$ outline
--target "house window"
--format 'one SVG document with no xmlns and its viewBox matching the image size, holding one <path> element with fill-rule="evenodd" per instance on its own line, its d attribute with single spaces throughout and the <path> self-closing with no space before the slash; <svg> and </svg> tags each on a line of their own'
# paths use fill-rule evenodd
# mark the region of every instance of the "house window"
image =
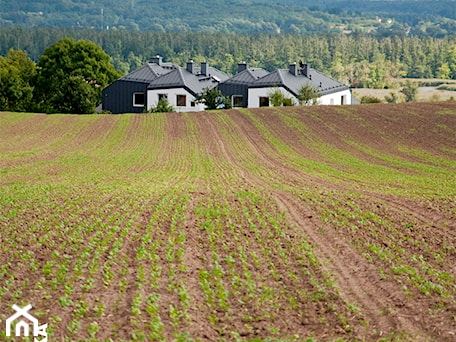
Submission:
<svg viewBox="0 0 456 342">
<path fill-rule="evenodd" d="M 145 97 L 144 93 L 136 92 L 138 93 L 133 93 L 133 106 L 136 107 L 144 107 L 145 103 Z"/>
<path fill-rule="evenodd" d="M 341 105 L 344 105 L 346 102 L 346 97 L 347 96 L 343 95 L 341 97 Z"/>
<path fill-rule="evenodd" d="M 158 94 L 158 99 L 159 101 L 163 99 L 168 100 L 168 94 Z"/>
<path fill-rule="evenodd" d="M 269 97 L 260 97 L 259 99 L 259 103 L 260 107 L 269 107 Z"/>
<path fill-rule="evenodd" d="M 243 107 L 243 96 L 241 95 L 233 95 L 232 98 L 232 103 L 233 107 Z"/>
<path fill-rule="evenodd" d="M 177 106 L 186 106 L 186 95 L 177 95 L 177 102 L 176 100 Z"/>
<path fill-rule="evenodd" d="M 191 101 L 191 107 L 195 107 L 196 105 L 195 101 Z"/>
</svg>

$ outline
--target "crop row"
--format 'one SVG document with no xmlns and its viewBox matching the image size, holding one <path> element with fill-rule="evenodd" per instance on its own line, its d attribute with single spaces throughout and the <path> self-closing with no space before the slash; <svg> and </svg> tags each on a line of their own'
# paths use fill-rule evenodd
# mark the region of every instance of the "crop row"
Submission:
<svg viewBox="0 0 456 342">
<path fill-rule="evenodd" d="M 320 193 L 313 192 L 301 195 L 302 199 L 317 208 L 323 222 L 327 225 L 338 227 L 366 259 L 378 266 L 379 271 L 384 278 L 392 278 L 401 284 L 403 290 L 411 299 L 420 294 L 433 299 L 436 308 L 452 307 L 455 303 L 456 293 L 454 285 L 456 280 L 450 266 L 454 261 L 454 255 L 455 251 L 454 236 L 448 235 L 443 231 L 429 223 L 422 222 L 399 210 L 389 207 L 387 201 L 381 200 L 373 200 L 359 194 L 353 193 L 334 192 Z"/>
</svg>

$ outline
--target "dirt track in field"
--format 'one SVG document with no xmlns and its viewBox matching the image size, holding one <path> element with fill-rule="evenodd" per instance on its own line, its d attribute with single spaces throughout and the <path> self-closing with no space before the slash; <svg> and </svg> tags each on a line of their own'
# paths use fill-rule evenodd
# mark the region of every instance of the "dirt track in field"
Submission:
<svg viewBox="0 0 456 342">
<path fill-rule="evenodd" d="M 9 289 L 17 290 L 31 302 L 41 303 L 48 317 L 56 317 L 54 340 L 88 339 L 89 323 L 96 320 L 101 328 L 95 341 L 114 337 L 126 341 L 133 339 L 132 331 L 148 334 L 153 316 L 162 322 L 162 337 L 169 341 L 185 330 L 190 338 L 212 341 L 284 338 L 290 341 L 313 337 L 317 341 L 455 341 L 456 337 L 456 192 L 446 184 L 456 184 L 456 104 L 452 102 L 277 108 L 179 114 L 87 117 L 38 115 L 0 125 L 6 144 L 1 144 L 0 185 L 9 191 L 0 212 L 0 265 L 11 265 L 8 279 L 0 279 L 0 301 L 10 304 L 17 299 Z M 69 271 L 57 275 L 73 288 L 70 297 L 74 303 L 66 306 L 58 303 L 70 291 L 62 286 L 46 293 L 52 304 L 43 299 L 43 287 L 27 288 L 31 284 L 55 281 L 59 262 L 44 277 L 41 270 L 46 261 L 58 260 L 52 248 L 58 251 Z M 223 290 L 208 281 L 221 298 L 227 292 L 225 307 L 212 303 L 200 280 L 204 271 L 223 282 Z M 84 300 L 90 309 L 106 303 L 103 316 L 74 314 L 75 304 Z M 89 250 L 88 264 L 100 264 L 99 270 L 84 265 L 75 277 L 73 270 L 83 250 Z M 35 183 L 43 187 L 30 199 L 21 197 L 20 183 L 32 188 Z M 53 247 L 40 245 L 33 239 L 36 229 L 43 229 Z M 38 260 L 35 270 L 21 260 L 25 250 Z M 160 295 L 158 314 L 146 299 L 151 293 Z M 85 240 L 75 243 L 65 239 L 79 228 Z M 308 262 L 300 253 L 310 246 L 317 260 Z M 131 312 L 137 294 L 142 298 L 139 315 Z M 138 252 L 140 245 L 156 257 L 153 262 Z M 189 305 L 182 302 L 181 286 L 189 292 Z M 110 255 L 118 241 L 120 258 L 112 260 Z M 171 308 L 178 308 L 188 316 L 172 317 Z M 71 327 L 73 322 L 82 322 L 77 333 L 71 333 Z M 249 252 L 246 262 L 236 258 L 241 251 Z M 56 179 L 64 190 L 47 188 Z M 259 288 L 248 289 L 249 277 Z M 106 245 L 98 250 L 95 241 L 103 241 Z M 0 307 L 0 318 L 7 315 L 5 307 Z M 217 263 L 223 275 L 213 272 Z M 211 228 L 221 236 L 214 240 Z M 99 256 L 92 263 L 90 252 Z M 147 288 L 157 279 L 156 288 Z M 138 269 L 146 270 L 140 279 Z M 105 278 L 110 271 L 114 280 Z M 85 283 L 91 276 L 94 284 Z M 11 244 L 17 251 L 7 250 Z"/>
</svg>

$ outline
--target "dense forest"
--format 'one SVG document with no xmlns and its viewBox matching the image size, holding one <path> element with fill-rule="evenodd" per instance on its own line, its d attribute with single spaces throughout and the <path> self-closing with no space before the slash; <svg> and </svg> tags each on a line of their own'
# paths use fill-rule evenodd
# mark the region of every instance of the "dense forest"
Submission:
<svg viewBox="0 0 456 342">
<path fill-rule="evenodd" d="M 184 32 L 267 33 L 317 34 L 330 33 L 368 33 L 380 36 L 403 35 L 413 35 L 439 37 L 456 34 L 456 2 L 452 0 L 429 1 L 417 0 L 355 0 L 351 1 L 345 0 L 233 0 L 229 1 L 215 0 L 209 2 L 202 0 L 183 1 L 179 0 L 158 1 L 154 0 L 70 0 L 60 1 L 26 0 L 18 1 L 0 0 L 0 26 L 47 27 L 113 29 L 166 32 Z"/>
<path fill-rule="evenodd" d="M 410 37 L 381 38 L 339 35 L 282 35 L 254 34 L 247 35 L 212 33 L 168 33 L 125 31 L 104 31 L 100 30 L 0 28 L 0 51 L 7 57 L 0 56 L 0 111 L 30 111 L 52 113 L 93 113 L 100 102 L 102 89 L 124 74 L 143 65 L 152 56 L 159 54 L 166 60 L 182 66 L 190 59 L 199 62 L 204 61 L 228 73 L 234 73 L 238 63 L 244 61 L 255 67 L 261 67 L 270 70 L 287 67 L 289 62 L 304 61 L 315 68 L 352 87 L 389 88 L 395 85 L 394 78 L 406 76 L 410 77 L 456 79 L 456 38 L 445 39 Z M 406 87 L 416 92 L 416 87 L 411 85 Z M 407 101 L 414 101 L 412 94 Z"/>
<path fill-rule="evenodd" d="M 32 60 L 37 61 L 46 48 L 60 39 L 68 37 L 78 40 L 83 39 L 92 41 L 101 47 L 111 58 L 116 68 L 125 74 L 141 66 L 152 56 L 159 54 L 166 60 L 183 66 L 190 58 L 198 62 L 206 59 L 211 65 L 231 74 L 235 72 L 237 64 L 243 60 L 256 67 L 261 67 L 271 71 L 278 68 L 286 68 L 290 62 L 296 62 L 302 59 L 317 69 L 353 87 L 359 86 L 383 88 L 389 86 L 388 81 L 391 77 L 431 78 L 435 77 L 456 79 L 456 37 L 449 37 L 442 39 L 427 37 L 390 37 L 378 38 L 366 35 L 354 37 L 341 34 L 323 35 L 260 34 L 184 33 L 145 32 L 121 30 L 117 31 L 108 31 L 84 29 L 33 29 L 0 27 L 0 55 L 6 55 L 10 48 L 25 51 Z"/>
</svg>

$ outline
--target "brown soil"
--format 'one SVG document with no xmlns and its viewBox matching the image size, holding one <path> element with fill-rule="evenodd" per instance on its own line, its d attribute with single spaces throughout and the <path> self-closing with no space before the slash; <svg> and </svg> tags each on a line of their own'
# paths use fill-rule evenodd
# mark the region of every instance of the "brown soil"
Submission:
<svg viewBox="0 0 456 342">
<path fill-rule="evenodd" d="M 377 175 L 364 175 L 359 181 L 349 173 L 358 172 L 354 165 L 341 163 L 338 157 L 344 155 L 381 170 L 394 170 L 412 177 L 438 166 L 447 172 L 442 178 L 454 183 L 456 174 L 456 105 L 452 102 L 383 105 L 307 107 L 224 111 L 187 114 L 139 115 L 130 117 L 124 135 L 109 146 L 110 137 L 122 121 L 122 116 L 102 116 L 96 119 L 72 116 L 53 123 L 52 117 L 37 115 L 0 128 L 6 144 L 0 143 L 0 170 L 10 170 L 0 182 L 8 195 L 20 197 L 16 184 L 38 184 L 33 197 L 14 200 L 0 197 L 0 265 L 8 265 L 9 275 L 0 280 L 1 296 L 0 319 L 5 320 L 19 297 L 10 290 L 19 288 L 23 306 L 32 301 L 45 318 L 60 317 L 49 324 L 54 326 L 53 341 L 89 339 L 88 326 L 96 320 L 101 328 L 95 340 L 132 340 L 134 331 L 149 331 L 149 318 L 144 302 L 139 317 L 132 314 L 131 307 L 138 293 L 144 300 L 151 294 L 160 294 L 160 316 L 165 340 L 175 340 L 178 332 L 188 331 L 188 337 L 205 341 L 264 339 L 269 338 L 363 341 L 454 341 L 456 337 L 456 288 L 450 284 L 446 296 L 420 291 L 395 266 L 405 263 L 418 269 L 426 279 L 437 282 L 443 274 L 454 280 L 456 276 L 456 224 L 455 197 L 425 188 L 427 193 L 406 192 L 408 185 L 394 179 L 377 182 Z M 93 288 L 83 290 L 89 271 L 77 276 L 68 271 L 65 281 L 74 287 L 71 297 L 76 304 L 83 298 L 90 308 L 105 303 L 105 314 L 100 318 L 92 312 L 81 318 L 74 315 L 75 306 L 63 307 L 59 302 L 66 290 L 62 287 L 44 291 L 29 284 L 50 284 L 59 265 L 54 265 L 53 273 L 43 276 L 42 270 L 47 260 L 57 260 L 53 250 L 60 250 L 61 260 L 72 271 L 87 242 L 101 234 L 111 234 L 112 238 L 94 262 L 101 266 L 111 263 L 114 280 L 107 284 L 102 271 L 95 272 Z M 75 176 L 65 190 L 52 189 L 52 169 L 60 179 L 68 179 L 72 166 L 59 170 L 51 161 L 74 151 L 92 157 L 88 170 L 100 169 L 103 175 L 86 184 L 84 178 Z M 200 283 L 201 271 L 214 267 L 214 254 L 224 273 L 229 309 L 209 305 Z M 150 270 L 154 265 L 136 256 L 141 243 L 159 255 L 157 263 L 162 269 L 157 289 L 150 289 L 138 280 L 138 268 Z M 187 318 L 182 318 L 177 329 L 169 311 L 174 307 L 185 310 L 172 284 L 185 284 L 190 296 Z M 179 232 L 186 232 L 181 263 L 168 260 L 168 242 L 177 238 Z M 84 239 L 76 252 L 66 238 L 83 223 L 106 230 L 83 231 Z M 298 246 L 309 243 L 317 259 L 316 264 L 305 264 Z M 237 275 L 245 286 L 249 274 L 258 286 L 256 297 L 248 287 L 240 288 L 227 275 Z M 230 264 L 227 259 L 238 252 L 242 246 L 250 253 L 248 262 Z M 30 251 L 38 264 L 37 270 L 20 260 L 24 251 Z M 279 222 L 280 231 L 267 227 L 263 221 L 270 212 Z M 180 208 L 172 195 L 187 197 L 182 216 L 171 217 Z M 220 238 L 214 241 L 204 227 L 209 221 L 219 230 Z M 14 168 L 30 168 L 38 162 L 42 175 L 21 173 Z M 78 334 L 72 336 L 67 327 L 76 317 L 82 323 Z M 201 213 L 212 205 L 221 206 L 211 220 Z M 48 237 L 49 245 L 39 244 L 34 238 L 37 229 Z M 366 246 L 374 246 L 389 254 L 390 259 L 378 257 Z M 120 240 L 119 260 L 110 260 L 110 253 Z M 323 298 L 309 300 L 318 287 L 325 289 Z M 161 217 L 160 205 L 165 206 L 171 202 L 169 211 Z M 260 296 L 270 289 L 275 291 L 273 299 Z M 256 202 L 244 196 L 246 192 L 260 197 Z M 145 283 L 152 282 L 152 273 L 145 273 Z M 28 145 L 33 146 L 33 157 L 27 156 Z M 331 175 L 317 168 L 326 166 Z M 81 172 L 86 165 L 74 164 Z M 125 280 L 125 288 L 121 290 L 120 279 Z M 255 254 L 263 263 L 253 261 Z M 269 246 L 277 253 L 267 253 Z M 142 241 L 146 233 L 151 240 Z"/>
</svg>

